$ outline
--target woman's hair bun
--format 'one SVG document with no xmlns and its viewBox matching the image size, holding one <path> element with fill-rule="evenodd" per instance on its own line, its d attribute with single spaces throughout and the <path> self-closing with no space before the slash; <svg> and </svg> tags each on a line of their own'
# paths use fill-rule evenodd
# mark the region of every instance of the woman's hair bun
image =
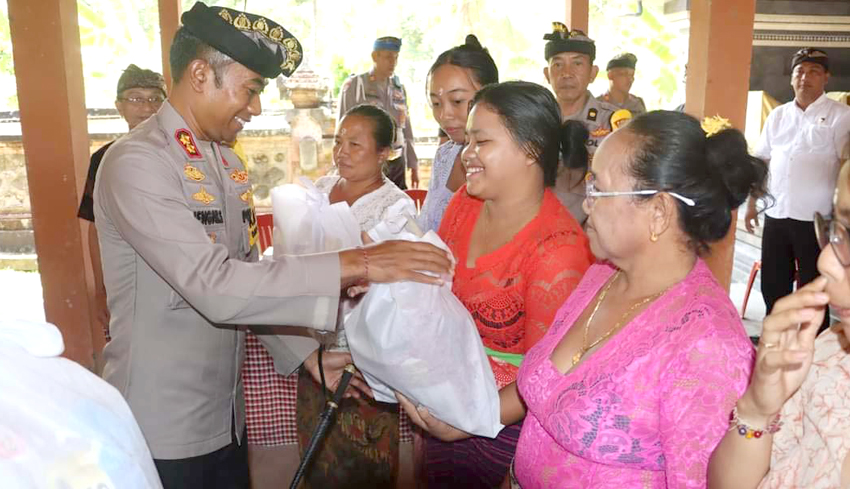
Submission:
<svg viewBox="0 0 850 489">
<path fill-rule="evenodd" d="M 581 122 L 576 120 L 567 120 L 561 126 L 560 148 L 561 158 L 561 162 L 564 167 L 572 169 L 587 169 L 588 166 L 589 154 L 586 143 L 589 137 L 589 132 L 585 125 Z"/>
<path fill-rule="evenodd" d="M 749 154 L 746 139 L 740 131 L 729 128 L 721 131 L 707 138 L 706 143 L 706 160 L 720 175 L 728 193 L 729 202 L 732 208 L 736 208 L 742 204 L 750 194 L 760 197 L 766 194 L 765 185 L 768 168 L 763 161 Z"/>
<path fill-rule="evenodd" d="M 480 50 L 484 49 L 478 39 L 474 34 L 468 34 L 465 39 L 464 45 L 471 48 Z"/>
<path fill-rule="evenodd" d="M 730 228 L 732 211 L 741 205 L 749 195 L 764 196 L 768 166 L 765 162 L 749 154 L 746 141 L 742 133 L 734 128 L 725 129 L 709 137 L 695 118 L 682 112 L 654 111 L 639 115 L 621 130 L 637 135 L 627 171 L 635 178 L 637 190 L 647 189 L 672 192 L 691 200 L 692 204 L 677 200 L 680 227 L 688 237 L 690 246 L 699 254 L 707 252 L 710 245 L 726 236 Z"/>
<path fill-rule="evenodd" d="M 473 34 L 468 34 L 465 39 L 465 43 L 454 47 L 440 54 L 432 65 L 428 72 L 429 77 L 441 66 L 448 64 L 470 70 L 473 81 L 481 87 L 493 83 L 498 83 L 498 69 L 488 50 L 481 45 L 477 37 Z"/>
</svg>

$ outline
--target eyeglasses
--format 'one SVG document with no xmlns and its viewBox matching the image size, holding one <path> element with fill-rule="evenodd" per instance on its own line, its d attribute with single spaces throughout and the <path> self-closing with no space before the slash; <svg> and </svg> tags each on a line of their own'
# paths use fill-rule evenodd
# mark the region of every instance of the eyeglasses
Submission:
<svg viewBox="0 0 850 489">
<path fill-rule="evenodd" d="M 150 104 L 159 106 L 164 102 L 164 98 L 160 96 L 153 96 L 151 97 L 135 97 L 119 98 L 119 100 L 125 101 L 137 105 Z"/>
<path fill-rule="evenodd" d="M 586 179 L 586 199 L 589 207 L 592 207 L 596 198 L 635 195 L 654 195 L 662 192 L 666 193 L 679 200 L 685 204 L 691 207 L 695 206 L 695 201 L 691 199 L 674 192 L 659 190 L 644 190 L 628 191 L 602 192 L 598 191 L 595 186 L 595 180 L 589 172 Z"/>
<path fill-rule="evenodd" d="M 827 245 L 831 245 L 833 251 L 841 265 L 845 267 L 850 266 L 850 234 L 844 225 L 834 219 L 825 219 L 820 213 L 816 212 L 814 218 L 815 233 L 821 250 L 825 249 Z"/>
</svg>

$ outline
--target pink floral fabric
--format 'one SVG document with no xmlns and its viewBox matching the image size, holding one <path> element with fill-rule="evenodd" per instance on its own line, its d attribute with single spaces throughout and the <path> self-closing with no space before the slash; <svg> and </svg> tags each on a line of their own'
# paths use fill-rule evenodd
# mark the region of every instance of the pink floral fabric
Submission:
<svg viewBox="0 0 850 489">
<path fill-rule="evenodd" d="M 699 260 L 686 278 L 648 306 L 609 341 L 565 375 L 558 371 L 549 359 L 553 349 L 617 269 L 606 263 L 593 265 L 561 309 L 547 335 L 527 353 L 518 375 L 518 389 L 528 408 L 514 462 L 515 476 L 523 489 L 550 488 L 705 488 L 708 458 L 726 432 L 730 410 L 745 389 L 751 373 L 754 352 L 736 310 L 703 261 Z"/>
<path fill-rule="evenodd" d="M 814 489 L 841 488 L 841 474 L 843 462 L 850 452 L 850 396 L 848 392 L 848 380 L 850 376 L 850 348 L 842 332 L 829 330 L 817 338 L 815 345 L 815 356 L 811 369 L 802 386 L 784 406 L 782 411 L 783 427 L 773 438 L 770 470 L 760 484 L 759 489 L 799 488 Z"/>
</svg>

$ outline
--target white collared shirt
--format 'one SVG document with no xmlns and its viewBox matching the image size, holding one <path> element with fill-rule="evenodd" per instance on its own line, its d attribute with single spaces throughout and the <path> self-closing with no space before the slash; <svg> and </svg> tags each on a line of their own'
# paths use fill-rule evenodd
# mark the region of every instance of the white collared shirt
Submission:
<svg viewBox="0 0 850 489">
<path fill-rule="evenodd" d="M 811 222 L 816 211 L 826 216 L 831 214 L 833 197 L 841 161 L 848 158 L 848 142 L 850 138 L 850 107 L 830 99 L 823 94 L 804 111 L 793 101 L 779 106 L 770 113 L 754 153 L 759 157 L 769 161 L 769 191 L 775 200 L 774 205 L 765 210 L 768 216 L 779 219 L 788 218 Z"/>
</svg>

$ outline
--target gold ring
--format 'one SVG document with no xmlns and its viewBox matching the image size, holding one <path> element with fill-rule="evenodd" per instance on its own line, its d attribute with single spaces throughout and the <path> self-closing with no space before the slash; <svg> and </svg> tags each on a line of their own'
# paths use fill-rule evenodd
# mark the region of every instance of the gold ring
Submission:
<svg viewBox="0 0 850 489">
<path fill-rule="evenodd" d="M 778 343 L 763 342 L 762 345 L 763 347 L 768 349 L 775 348 L 778 346 Z"/>
</svg>

